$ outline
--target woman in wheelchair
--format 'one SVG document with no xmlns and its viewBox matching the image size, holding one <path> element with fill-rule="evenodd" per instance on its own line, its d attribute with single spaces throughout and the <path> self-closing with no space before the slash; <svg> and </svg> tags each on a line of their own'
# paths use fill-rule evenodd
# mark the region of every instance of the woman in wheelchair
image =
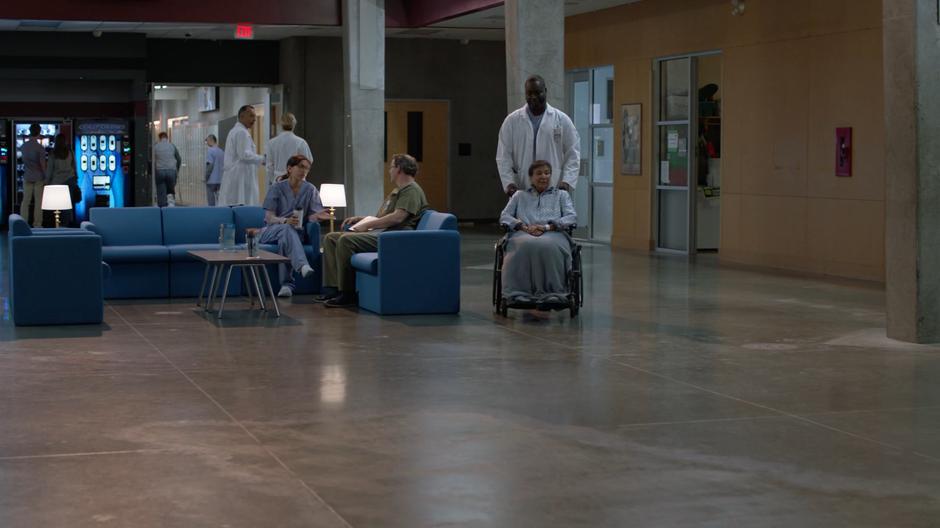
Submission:
<svg viewBox="0 0 940 528">
<path fill-rule="evenodd" d="M 572 264 L 572 242 L 567 231 L 576 224 L 577 217 L 570 194 L 550 185 L 552 167 L 547 161 L 537 160 L 529 168 L 531 188 L 513 194 L 501 215 L 500 222 L 508 231 L 502 267 L 501 283 L 504 302 L 513 307 L 535 307 L 541 309 L 561 309 L 569 307 L 569 274 Z"/>
</svg>

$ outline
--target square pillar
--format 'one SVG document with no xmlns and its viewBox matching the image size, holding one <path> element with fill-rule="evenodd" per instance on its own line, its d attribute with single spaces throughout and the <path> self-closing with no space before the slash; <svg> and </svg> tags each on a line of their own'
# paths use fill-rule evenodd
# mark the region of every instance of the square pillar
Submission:
<svg viewBox="0 0 940 528">
<path fill-rule="evenodd" d="M 504 3 L 505 9 L 505 27 L 507 86 L 507 110 L 510 112 L 519 108 L 525 103 L 524 84 L 528 77 L 535 74 L 541 75 L 545 79 L 548 104 L 565 111 L 564 40 L 564 0 L 508 0 Z"/>
<path fill-rule="evenodd" d="M 342 0 L 343 30 L 343 47 L 345 87 L 344 97 L 344 173 L 348 205 L 346 215 L 367 215 L 376 213 L 384 197 L 384 164 L 383 160 L 384 130 L 385 42 L 385 13 L 384 0 Z"/>
</svg>

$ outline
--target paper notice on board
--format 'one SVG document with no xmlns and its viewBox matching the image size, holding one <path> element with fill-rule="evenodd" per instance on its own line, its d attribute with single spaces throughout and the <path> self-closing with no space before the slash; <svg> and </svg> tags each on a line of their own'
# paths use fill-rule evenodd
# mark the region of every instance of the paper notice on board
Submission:
<svg viewBox="0 0 940 528">
<path fill-rule="evenodd" d="M 678 149 L 679 139 L 678 131 L 669 131 L 667 135 L 667 147 L 668 151 L 673 152 Z"/>
<path fill-rule="evenodd" d="M 660 183 L 663 185 L 668 185 L 670 182 L 669 173 L 670 169 L 670 165 L 669 161 L 661 161 L 660 166 Z"/>
<path fill-rule="evenodd" d="M 687 140 L 684 138 L 678 140 L 678 152 L 680 156 L 684 156 L 687 155 Z"/>
</svg>

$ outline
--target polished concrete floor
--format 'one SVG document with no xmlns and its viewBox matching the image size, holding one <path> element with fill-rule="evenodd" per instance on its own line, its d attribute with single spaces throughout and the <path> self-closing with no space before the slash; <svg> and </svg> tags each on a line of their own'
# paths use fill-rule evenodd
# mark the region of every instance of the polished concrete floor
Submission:
<svg viewBox="0 0 940 528">
<path fill-rule="evenodd" d="M 471 232 L 464 237 L 462 311 L 460 315 L 383 317 L 349 310 L 327 310 L 303 296 L 284 304 L 280 321 L 247 310 L 247 303 L 235 302 L 221 323 L 206 317 L 189 300 L 110 302 L 101 327 L 14 328 L 8 319 L 0 325 L 0 525 L 4 527 L 113 526 L 142 527 L 419 527 L 742 526 L 829 527 L 940 526 L 940 347 L 902 344 L 885 339 L 884 293 L 878 286 L 723 268 L 707 257 L 696 263 L 586 246 L 586 302 L 580 317 L 512 311 L 507 319 L 494 315 L 490 304 L 492 235 Z"/>
</svg>

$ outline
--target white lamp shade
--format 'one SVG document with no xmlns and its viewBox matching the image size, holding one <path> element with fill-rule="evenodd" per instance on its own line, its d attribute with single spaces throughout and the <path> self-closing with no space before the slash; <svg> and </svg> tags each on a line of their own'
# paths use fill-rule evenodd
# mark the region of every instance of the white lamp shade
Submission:
<svg viewBox="0 0 940 528">
<path fill-rule="evenodd" d="M 72 209 L 71 197 L 68 185 L 46 185 L 43 190 L 41 208 L 44 210 L 68 210 Z"/>
<path fill-rule="evenodd" d="M 321 184 L 320 193 L 321 203 L 326 207 L 346 207 L 346 199 L 344 185 L 342 184 L 329 184 L 325 183 Z"/>
</svg>

